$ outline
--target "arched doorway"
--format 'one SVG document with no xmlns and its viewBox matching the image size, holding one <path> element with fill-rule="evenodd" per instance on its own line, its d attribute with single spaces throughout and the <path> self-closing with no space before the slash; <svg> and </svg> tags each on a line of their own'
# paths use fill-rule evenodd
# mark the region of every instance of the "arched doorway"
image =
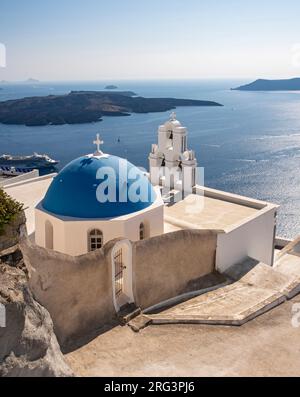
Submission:
<svg viewBox="0 0 300 397">
<path fill-rule="evenodd" d="M 131 244 L 129 240 L 123 240 L 118 242 L 117 242 L 112 250 L 111 256 L 112 268 L 112 275 L 113 297 L 114 305 L 117 313 L 122 307 L 129 303 L 134 303 L 132 280 L 132 248 Z"/>
<path fill-rule="evenodd" d="M 45 223 L 45 247 L 48 249 L 52 249 L 52 251 L 54 246 L 53 241 L 53 226 L 49 220 L 48 219 Z"/>
</svg>

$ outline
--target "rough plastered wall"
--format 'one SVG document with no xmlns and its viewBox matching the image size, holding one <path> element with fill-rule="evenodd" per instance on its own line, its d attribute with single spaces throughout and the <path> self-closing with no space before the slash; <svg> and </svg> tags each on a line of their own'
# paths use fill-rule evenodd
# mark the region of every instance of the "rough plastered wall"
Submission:
<svg viewBox="0 0 300 397">
<path fill-rule="evenodd" d="M 109 242 L 100 250 L 80 256 L 74 257 L 40 247 L 27 240 L 22 241 L 21 248 L 26 265 L 29 270 L 29 285 L 35 299 L 48 310 L 52 318 L 56 335 L 61 346 L 66 350 L 73 346 L 81 337 L 86 336 L 116 319 L 116 312 L 113 299 L 112 252 L 116 243 L 124 240 L 117 239 Z M 132 243 L 132 275 L 133 297 L 136 305 L 145 308 L 188 291 L 192 283 L 215 271 L 216 233 L 209 231 L 183 230 L 146 240 Z"/>
<path fill-rule="evenodd" d="M 215 262 L 217 235 L 215 232 L 202 230 L 184 230 L 138 242 L 133 243 L 133 285 L 136 305 L 144 309 L 161 302 L 186 292 L 188 284 L 208 274 L 212 273 L 215 269 Z"/>
<path fill-rule="evenodd" d="M 93 331 L 107 323 L 115 317 L 115 310 L 113 304 L 111 266 L 106 261 L 105 249 L 90 253 L 83 256 L 73 257 L 39 247 L 27 240 L 22 243 L 21 248 L 25 262 L 29 270 L 29 285 L 36 300 L 49 311 L 54 324 L 55 333 L 61 346 L 69 346 L 81 336 Z"/>
</svg>

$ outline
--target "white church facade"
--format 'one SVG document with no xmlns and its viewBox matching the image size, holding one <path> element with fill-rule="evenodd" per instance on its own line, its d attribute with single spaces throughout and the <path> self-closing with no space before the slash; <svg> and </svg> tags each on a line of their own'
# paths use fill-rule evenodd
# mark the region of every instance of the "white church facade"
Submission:
<svg viewBox="0 0 300 397">
<path fill-rule="evenodd" d="M 35 208 L 35 241 L 37 245 L 73 256 L 81 255 L 101 248 L 108 242 L 119 237 L 134 242 L 182 230 L 199 230 L 217 233 L 216 270 L 221 272 L 249 257 L 272 266 L 276 228 L 277 205 L 208 188 L 197 182 L 197 160 L 194 152 L 188 148 L 187 131 L 172 112 L 171 118 L 158 128 L 158 142 L 152 146 L 149 156 L 150 173 L 143 172 L 128 161 L 101 151 L 99 136 L 94 143 L 98 146 L 96 152 L 81 157 L 72 161 L 55 176 L 44 197 Z"/>
<path fill-rule="evenodd" d="M 40 246 L 74 256 L 80 255 L 103 247 L 105 243 L 116 238 L 125 237 L 132 241 L 141 240 L 162 234 L 164 230 L 163 217 L 164 205 L 159 188 L 151 185 L 146 174 L 126 160 L 102 152 L 99 147 L 99 135 L 96 141 L 98 147 L 95 153 L 76 159 L 69 164 L 55 177 L 44 198 L 36 207 L 35 222 L 35 241 Z"/>
</svg>

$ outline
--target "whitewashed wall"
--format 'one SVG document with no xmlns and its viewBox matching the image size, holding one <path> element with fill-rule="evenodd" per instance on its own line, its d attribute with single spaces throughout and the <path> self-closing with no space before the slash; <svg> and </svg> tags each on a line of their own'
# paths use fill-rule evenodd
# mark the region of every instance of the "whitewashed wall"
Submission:
<svg viewBox="0 0 300 397">
<path fill-rule="evenodd" d="M 104 244 L 111 240 L 122 237 L 137 242 L 140 238 L 139 232 L 141 223 L 145 224 L 145 238 L 153 237 L 164 233 L 164 205 L 159 193 L 154 204 L 144 210 L 128 215 L 116 218 L 105 220 L 88 220 L 55 216 L 42 209 L 42 207 L 40 203 L 35 210 L 35 225 L 36 229 L 35 236 L 35 243 L 41 247 L 54 249 L 56 251 L 74 256 L 82 255 L 88 252 L 88 234 L 93 229 L 97 229 L 101 230 L 103 234 Z M 53 247 L 47 247 L 45 227 L 47 221 L 49 221 L 53 227 Z"/>
<path fill-rule="evenodd" d="M 270 208 L 260 213 L 251 220 L 244 223 L 230 231 L 226 231 L 218 235 L 217 243 L 216 268 L 218 271 L 223 272 L 233 265 L 243 261 L 246 257 L 250 257 L 271 266 L 273 265 L 274 242 L 275 232 L 275 220 L 276 208 Z"/>
</svg>

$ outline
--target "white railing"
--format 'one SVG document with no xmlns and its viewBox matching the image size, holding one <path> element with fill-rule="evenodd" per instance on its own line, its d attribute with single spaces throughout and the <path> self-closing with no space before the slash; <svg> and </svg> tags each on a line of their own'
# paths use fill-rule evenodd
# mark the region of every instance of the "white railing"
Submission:
<svg viewBox="0 0 300 397">
<path fill-rule="evenodd" d="M 32 170 L 32 171 L 16 176 L 8 177 L 0 180 L 0 187 L 5 187 L 16 183 L 34 178 L 39 177 L 39 171 L 37 170 Z"/>
</svg>

